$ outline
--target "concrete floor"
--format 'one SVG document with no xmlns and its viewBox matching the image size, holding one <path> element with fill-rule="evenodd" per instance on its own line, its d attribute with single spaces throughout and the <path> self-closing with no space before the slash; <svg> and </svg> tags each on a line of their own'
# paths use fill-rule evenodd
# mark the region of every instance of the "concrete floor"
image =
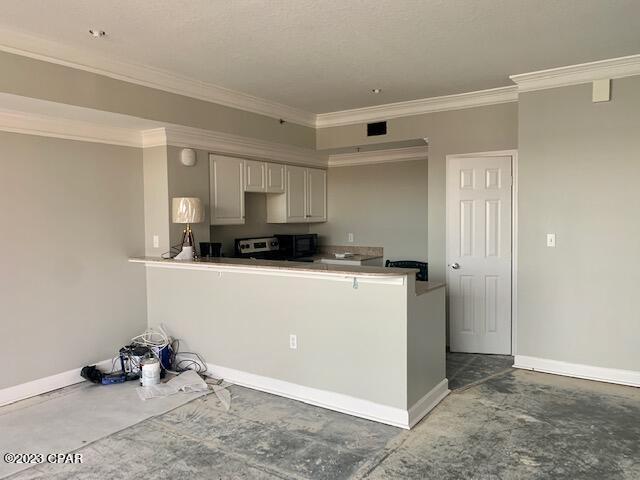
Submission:
<svg viewBox="0 0 640 480">
<path fill-rule="evenodd" d="M 440 479 L 635 479 L 640 479 L 640 389 L 574 379 L 508 368 L 511 357 L 448 354 L 448 370 L 456 389 L 413 430 L 405 431 L 244 388 L 232 386 L 232 408 L 227 413 L 213 395 L 193 401 L 168 413 L 145 421 L 82 448 L 83 465 L 40 465 L 14 475 L 11 479 L 181 479 Z"/>
</svg>

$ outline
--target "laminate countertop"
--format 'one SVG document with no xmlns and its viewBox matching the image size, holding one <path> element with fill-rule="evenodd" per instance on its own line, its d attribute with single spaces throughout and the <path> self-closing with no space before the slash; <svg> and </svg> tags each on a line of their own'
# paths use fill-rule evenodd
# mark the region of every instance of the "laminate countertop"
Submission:
<svg viewBox="0 0 640 480">
<path fill-rule="evenodd" d="M 308 272 L 342 274 L 350 276 L 367 277 L 394 277 L 414 274 L 420 270 L 407 268 L 395 268 L 364 266 L 344 265 L 304 262 L 233 258 L 220 257 L 216 258 L 203 258 L 192 261 L 185 261 L 152 257 L 135 257 L 129 259 L 130 262 L 157 265 L 175 266 L 177 268 L 199 266 L 203 267 L 214 266 L 246 268 L 288 270 L 294 272 Z M 445 286 L 442 282 L 429 282 L 415 281 L 415 294 L 418 296 Z"/>
<path fill-rule="evenodd" d="M 204 267 L 209 266 L 217 266 L 247 268 L 288 270 L 298 272 L 321 272 L 361 276 L 371 276 L 384 277 L 408 275 L 413 275 L 419 270 L 407 268 L 392 268 L 368 266 L 326 264 L 317 262 L 304 262 L 233 258 L 222 257 L 216 258 L 202 258 L 191 261 L 185 261 L 152 257 L 135 257 L 128 260 L 135 263 L 156 264 L 182 266 L 189 266 L 200 265 Z"/>
</svg>

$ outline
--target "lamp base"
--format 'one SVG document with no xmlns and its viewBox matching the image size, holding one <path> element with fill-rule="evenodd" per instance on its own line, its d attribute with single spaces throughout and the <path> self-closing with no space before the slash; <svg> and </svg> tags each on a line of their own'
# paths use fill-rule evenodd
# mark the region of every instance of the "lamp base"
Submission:
<svg viewBox="0 0 640 480">
<path fill-rule="evenodd" d="M 194 247 L 192 246 L 183 246 L 181 252 L 173 258 L 174 260 L 193 261 L 194 257 Z"/>
</svg>

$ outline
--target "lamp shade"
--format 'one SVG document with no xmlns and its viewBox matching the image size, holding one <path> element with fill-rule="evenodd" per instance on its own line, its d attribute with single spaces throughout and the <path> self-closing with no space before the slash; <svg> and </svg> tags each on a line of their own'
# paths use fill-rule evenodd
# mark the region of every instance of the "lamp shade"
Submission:
<svg viewBox="0 0 640 480">
<path fill-rule="evenodd" d="M 202 202 L 199 198 L 191 197 L 177 197 L 172 199 L 172 217 L 173 223 L 189 224 L 194 223 L 201 223 L 204 219 L 204 208 Z"/>
</svg>

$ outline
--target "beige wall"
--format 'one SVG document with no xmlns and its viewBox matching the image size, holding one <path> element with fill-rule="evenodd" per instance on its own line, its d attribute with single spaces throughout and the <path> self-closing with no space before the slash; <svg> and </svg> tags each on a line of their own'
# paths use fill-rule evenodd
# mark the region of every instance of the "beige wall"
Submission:
<svg viewBox="0 0 640 480">
<path fill-rule="evenodd" d="M 139 149 L 0 132 L 0 223 L 4 244 L 0 284 L 0 331 L 3 358 L 8 359 L 0 379 L 0 389 L 73 369 L 112 357 L 121 346 L 146 327 L 146 293 L 144 267 L 126 262 L 129 256 L 142 254 L 144 247 L 142 153 Z"/>
<path fill-rule="evenodd" d="M 640 198 L 638 187 L 640 176 L 640 76 L 612 81 L 612 101 L 592 104 L 590 84 L 522 94 L 520 98 L 519 193 L 518 354 L 594 366 L 640 371 L 640 298 L 637 293 L 640 282 L 640 260 L 637 252 L 640 241 Z M 557 233 L 556 248 L 546 248 L 546 233 Z"/>
<path fill-rule="evenodd" d="M 270 235 L 281 234 L 316 233 L 316 224 L 266 224 L 266 194 L 260 193 L 245 193 L 245 225 L 235 225 L 211 226 L 211 241 L 223 243 L 223 256 L 233 256 L 234 252 L 234 239 L 239 238 L 266 236 Z"/>
<path fill-rule="evenodd" d="M 157 146 L 143 149 L 144 202 L 145 240 L 145 256 L 158 257 L 169 250 L 170 243 L 168 218 L 170 214 L 168 199 L 169 195 L 168 184 L 167 146 Z M 158 237 L 158 247 L 154 247 L 153 240 L 154 235 Z"/>
<path fill-rule="evenodd" d="M 427 159 L 404 162 L 331 168 L 328 171 L 328 203 L 329 221 L 310 229 L 320 234 L 322 243 L 333 245 L 347 245 L 347 233 L 354 233 L 354 245 L 384 247 L 385 258 L 394 259 L 408 259 L 425 261 L 427 257 L 427 186 L 428 180 Z"/>
<path fill-rule="evenodd" d="M 388 121 L 388 135 L 381 137 L 367 138 L 365 124 L 318 129 L 317 134 L 317 145 L 319 149 L 326 149 L 386 142 L 400 141 L 427 137 L 429 141 L 428 181 L 428 259 L 430 267 L 430 278 L 434 280 L 445 280 L 445 174 L 445 156 L 449 154 L 478 152 L 517 148 L 518 138 L 518 107 L 516 102 L 498 105 L 443 112 L 392 119 Z"/>
<path fill-rule="evenodd" d="M 0 92 L 18 95 L 138 117 L 153 120 L 251 137 L 269 141 L 311 148 L 315 147 L 315 132 L 313 128 L 287 122 L 281 125 L 277 119 L 147 87 L 142 86 L 71 68 L 0 51 Z"/>
<path fill-rule="evenodd" d="M 197 249 L 199 249 L 199 242 L 209 241 L 210 233 L 209 224 L 210 218 L 209 154 L 202 150 L 196 150 L 196 164 L 190 168 L 181 164 L 180 159 L 181 147 L 167 146 L 168 194 L 169 223 L 171 246 L 180 243 L 183 235 L 184 225 L 171 223 L 171 202 L 174 197 L 197 197 L 201 199 L 205 207 L 205 219 L 203 223 L 191 225 Z"/>
</svg>

